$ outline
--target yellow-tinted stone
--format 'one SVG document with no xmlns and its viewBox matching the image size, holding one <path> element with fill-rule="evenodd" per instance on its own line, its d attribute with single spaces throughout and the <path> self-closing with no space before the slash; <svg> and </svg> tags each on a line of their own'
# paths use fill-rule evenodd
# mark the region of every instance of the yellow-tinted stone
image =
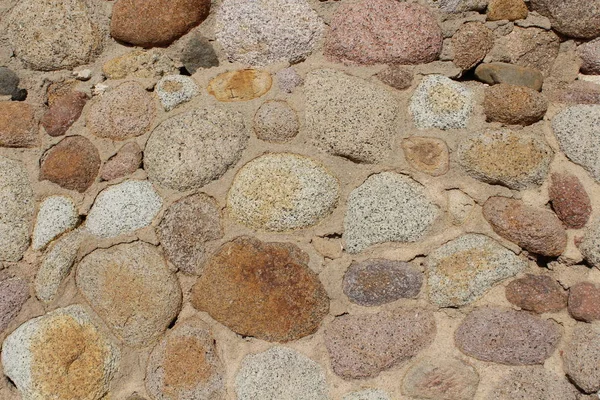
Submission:
<svg viewBox="0 0 600 400">
<path fill-rule="evenodd" d="M 220 74 L 211 80 L 208 87 L 208 92 L 219 100 L 224 102 L 241 101 L 247 101 L 262 96 L 270 90 L 272 84 L 272 80 L 271 76 L 268 72 L 254 69 L 242 69 L 244 70 L 231 71 Z"/>
</svg>

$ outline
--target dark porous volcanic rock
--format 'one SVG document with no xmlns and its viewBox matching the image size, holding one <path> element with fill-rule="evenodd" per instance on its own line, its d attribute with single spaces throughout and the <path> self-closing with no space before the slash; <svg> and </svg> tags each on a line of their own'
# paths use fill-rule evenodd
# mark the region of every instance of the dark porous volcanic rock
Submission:
<svg viewBox="0 0 600 400">
<path fill-rule="evenodd" d="M 600 363 L 600 329 L 597 325 L 585 324 L 578 324 L 573 330 L 572 335 L 563 352 L 563 369 L 570 380 L 585 393 L 597 392 L 600 388 L 600 368 L 597 367 Z"/>
<path fill-rule="evenodd" d="M 598 320 L 600 320 L 600 288 L 590 282 L 580 282 L 570 287 L 568 301 L 568 309 L 571 316 L 576 319 L 587 322 Z"/>
<path fill-rule="evenodd" d="M 317 274 L 308 268 L 308 255 L 300 250 L 297 246 L 289 243 L 266 243 L 252 237 L 241 237 L 225 244 L 205 263 L 203 273 L 194 286 L 191 293 L 192 304 L 196 309 L 207 312 L 215 319 L 240 335 L 255 337 L 262 340 L 284 342 L 295 340 L 314 333 L 329 310 L 329 299 Z"/>
<path fill-rule="evenodd" d="M 514 280 L 507 285 L 505 293 L 507 300 L 516 306 L 524 310 L 531 311 L 539 314 L 547 312 L 557 312 L 563 309 L 567 306 L 567 295 L 563 288 L 551 277 L 547 275 L 536 275 L 528 274 L 527 276 Z"/>
<path fill-rule="evenodd" d="M 26 103 L 2 101 L 0 104 L 0 147 L 34 147 L 37 143 L 37 126 L 34 109 L 30 104 Z"/>
<path fill-rule="evenodd" d="M 70 127 L 80 116 L 88 98 L 86 94 L 82 92 L 74 91 L 56 99 L 45 113 L 40 122 L 46 131 L 47 134 L 51 136 L 60 136 L 65 134 Z"/>
<path fill-rule="evenodd" d="M 553 173 L 551 176 L 551 182 L 549 188 L 549 196 L 552 207 L 557 215 L 567 228 L 576 229 L 583 228 L 589 219 L 592 209 L 590 199 L 583 185 L 575 175 L 564 173 Z"/>
<path fill-rule="evenodd" d="M 483 104 L 486 117 L 488 121 L 493 121 L 507 124 L 522 125 L 530 125 L 542 119 L 547 111 L 548 106 L 548 102 L 545 96 L 531 88 L 500 83 L 485 89 L 485 98 Z"/>
</svg>

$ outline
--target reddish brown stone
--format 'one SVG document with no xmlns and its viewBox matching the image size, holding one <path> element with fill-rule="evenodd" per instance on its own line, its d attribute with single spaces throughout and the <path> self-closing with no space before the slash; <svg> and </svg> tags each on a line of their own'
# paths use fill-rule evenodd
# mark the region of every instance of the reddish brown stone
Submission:
<svg viewBox="0 0 600 400">
<path fill-rule="evenodd" d="M 501 83 L 487 88 L 486 87 L 483 105 L 487 121 L 492 121 L 501 122 L 507 124 L 529 125 L 538 121 L 543 118 L 547 110 L 548 102 L 544 95 L 529 87 L 512 85 Z"/>
<path fill-rule="evenodd" d="M 80 136 L 69 136 L 45 152 L 41 160 L 39 180 L 48 180 L 66 189 L 84 192 L 94 181 L 98 173 L 100 165 L 100 158 L 99 153 L 95 146 L 87 138 Z"/>
<path fill-rule="evenodd" d="M 329 309 L 329 298 L 317 275 L 307 267 L 308 255 L 291 243 L 266 243 L 250 237 L 240 237 L 222 246 L 207 262 L 202 275 L 197 281 L 192 290 L 191 299 L 193 306 L 199 310 L 208 312 L 212 317 L 240 335 L 250 336 L 269 341 L 285 342 L 303 337 L 315 332 Z"/>
<path fill-rule="evenodd" d="M 101 178 L 106 181 L 116 179 L 132 173 L 136 171 L 142 162 L 142 151 L 137 143 L 133 142 L 129 142 L 122 147 L 119 151 L 106 162 L 102 169 Z"/>
<path fill-rule="evenodd" d="M 84 107 L 87 101 L 87 95 L 81 92 L 73 91 L 56 99 L 47 111 L 41 120 L 41 124 L 50 136 L 59 136 L 64 135 L 72 124 L 79 118 Z"/>
<path fill-rule="evenodd" d="M 492 48 L 494 44 L 494 33 L 482 23 L 478 22 L 466 23 L 456 32 L 452 38 L 452 48 L 454 52 L 454 57 L 453 61 L 455 65 L 464 70 L 470 69 L 483 60 L 487 54 Z"/>
<path fill-rule="evenodd" d="M 34 147 L 37 143 L 37 125 L 35 121 L 34 109 L 31 105 L 21 102 L 5 102 L 0 102 L 0 147 Z"/>
<path fill-rule="evenodd" d="M 580 282 L 570 288 L 568 302 L 568 309 L 571 316 L 576 319 L 588 322 L 600 320 L 600 289 L 595 285 L 589 282 Z"/>
<path fill-rule="evenodd" d="M 567 306 L 567 295 L 562 287 L 553 279 L 549 276 L 545 275 L 534 275 L 528 274 L 526 277 L 514 280 L 507 285 L 505 293 L 508 301 L 524 310 L 531 311 L 536 313 L 557 312 L 561 310 Z"/>
<path fill-rule="evenodd" d="M 549 100 L 555 102 L 570 104 L 600 104 L 600 85 L 591 82 L 581 81 L 575 81 L 567 87 L 563 89 L 557 89 L 549 92 Z"/>
<path fill-rule="evenodd" d="M 551 183 L 549 189 L 549 197 L 554 211 L 567 228 L 578 229 L 583 228 L 587 222 L 592 211 L 591 202 L 589 197 L 584 187 L 580 181 L 576 176 L 564 173 L 563 174 L 553 173 L 551 176 Z"/>
<path fill-rule="evenodd" d="M 533 253 L 552 257 L 561 255 L 566 248 L 567 240 L 566 232 L 561 222 L 554 213 L 548 210 L 527 206 L 521 201 L 503 197 L 490 197 L 483 206 L 483 215 L 497 234 L 517 244 L 521 247 Z"/>
<path fill-rule="evenodd" d="M 112 37 L 121 41 L 144 47 L 167 46 L 176 39 L 187 33 L 190 29 L 204 21 L 209 13 L 211 0 L 118 0 L 113 8 L 110 31 Z"/>
</svg>

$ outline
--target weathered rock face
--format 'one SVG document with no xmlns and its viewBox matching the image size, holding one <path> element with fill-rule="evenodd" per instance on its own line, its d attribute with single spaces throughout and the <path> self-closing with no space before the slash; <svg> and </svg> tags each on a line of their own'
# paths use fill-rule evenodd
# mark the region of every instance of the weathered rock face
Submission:
<svg viewBox="0 0 600 400">
<path fill-rule="evenodd" d="M 591 322 L 600 319 L 600 290 L 597 286 L 590 282 L 580 282 L 570 287 L 569 291 L 568 306 L 569 314 L 575 319 L 587 322 Z"/>
<path fill-rule="evenodd" d="M 587 74 L 596 75 L 600 74 L 600 39 L 596 39 L 582 44 L 577 48 L 577 54 L 581 57 L 582 63 L 580 69 L 583 73 Z"/>
<path fill-rule="evenodd" d="M 484 111 L 488 121 L 493 121 L 516 125 L 530 125 L 542 119 L 546 112 L 548 106 L 548 102 L 544 96 L 536 91 L 530 88 L 505 84 L 498 84 L 485 89 Z"/>
<path fill-rule="evenodd" d="M 250 237 L 241 237 L 224 245 L 206 262 L 202 276 L 198 279 L 192 290 L 192 305 L 199 310 L 207 312 L 215 319 L 240 335 L 256 337 L 263 340 L 285 342 L 298 339 L 315 332 L 329 309 L 329 299 L 317 275 L 307 267 L 308 255 L 292 244 L 280 243 L 266 243 Z"/>
<path fill-rule="evenodd" d="M 404 90 L 409 88 L 412 84 L 414 77 L 413 73 L 406 67 L 395 65 L 391 65 L 393 66 L 389 66 L 375 76 L 383 83 L 398 90 Z"/>
<path fill-rule="evenodd" d="M 507 285 L 505 293 L 508 301 L 524 310 L 531 311 L 539 314 L 547 312 L 557 312 L 565 308 L 567 304 L 567 295 L 563 288 L 552 277 L 545 275 L 534 275 L 528 274 L 527 276 L 514 280 Z"/>
<path fill-rule="evenodd" d="M 600 220 L 596 219 L 589 227 L 585 233 L 583 239 L 579 245 L 579 249 L 586 260 L 593 266 L 600 269 Z"/>
<path fill-rule="evenodd" d="M 298 134 L 299 128 L 299 123 L 297 113 L 287 102 L 278 100 L 271 100 L 262 104 L 257 111 L 254 117 L 254 132 L 259 139 L 275 143 L 280 143 L 288 141 L 292 139 Z"/>
<path fill-rule="evenodd" d="M 498 62 L 479 65 L 475 70 L 475 76 L 480 80 L 491 85 L 502 83 L 519 86 L 524 86 L 539 91 L 542 89 L 544 78 L 541 72 L 533 68 Z"/>
<path fill-rule="evenodd" d="M 18 278 L 12 278 L 1 281 L 0 284 L 0 332 L 1 334 L 18 315 L 26 301 L 29 299 L 29 286 L 25 280 Z"/>
<path fill-rule="evenodd" d="M 73 123 L 78 120 L 87 101 L 87 95 L 84 93 L 75 91 L 67 94 L 56 99 L 44 115 L 40 122 L 49 136 L 59 136 L 64 135 Z"/>
<path fill-rule="evenodd" d="M 518 367 L 504 377 L 489 393 L 490 399 L 497 400 L 571 400 L 582 399 L 578 395 L 577 391 L 565 378 L 547 370 L 542 367 Z"/>
<path fill-rule="evenodd" d="M 589 219 L 592 209 L 590 199 L 583 185 L 576 176 L 569 174 L 552 173 L 551 178 L 551 182 L 548 190 L 550 201 L 555 212 L 567 228 L 576 229 L 583 228 Z"/>
<path fill-rule="evenodd" d="M 136 142 L 129 142 L 121 147 L 118 152 L 109 159 L 103 166 L 101 172 L 101 178 L 107 181 L 120 178 L 133 173 L 138 169 L 142 161 L 142 151 Z"/>
<path fill-rule="evenodd" d="M 512 21 L 526 18 L 528 14 L 528 8 L 523 0 L 489 0 L 487 11 L 487 19 L 492 21 L 503 20 L 508 20 Z"/>
<path fill-rule="evenodd" d="M 167 55 L 165 50 L 156 49 L 145 50 L 137 49 L 111 59 L 104 63 L 102 67 L 102 71 L 105 76 L 110 79 L 140 78 L 157 80 L 166 75 L 173 74 L 178 72 L 174 61 Z"/>
<path fill-rule="evenodd" d="M 440 176 L 449 171 L 449 150 L 446 144 L 443 140 L 435 138 L 413 136 L 402 141 L 402 147 L 406 159 L 411 166 L 418 170 L 433 176 Z"/>
<path fill-rule="evenodd" d="M 0 104 L 0 147 L 34 147 L 38 144 L 37 123 L 34 116 L 35 111 L 33 107 L 27 103 L 2 101 Z"/>
<path fill-rule="evenodd" d="M 268 72 L 255 69 L 245 69 L 226 72 L 218 75 L 210 81 L 207 91 L 221 102 L 227 102 L 248 101 L 266 94 L 270 89 L 272 85 L 272 77 Z"/>
<path fill-rule="evenodd" d="M 463 25 L 452 37 L 451 43 L 454 56 L 453 61 L 455 65 L 464 70 L 469 70 L 484 59 L 488 52 L 492 49 L 494 42 L 494 35 L 492 31 L 483 24 L 479 22 L 471 22 Z"/>
<path fill-rule="evenodd" d="M 584 3 L 577 0 L 531 0 L 532 8 L 551 19 L 552 28 L 565 35 L 577 38 L 590 39 L 600 36 L 600 14 L 597 12 L 600 6 L 600 1 L 596 0 Z"/>
<path fill-rule="evenodd" d="M 589 324 L 578 324 L 573 331 L 571 338 L 564 350 L 563 355 L 563 367 L 566 374 L 573 383 L 585 393 L 597 392 L 600 388 L 600 371 L 597 366 L 600 358 L 600 330 L 597 326 Z"/>
<path fill-rule="evenodd" d="M 495 61 L 506 61 L 521 66 L 538 70 L 547 76 L 551 71 L 552 67 L 559 53 L 560 43 L 560 39 L 554 32 L 535 27 L 526 28 L 514 27 L 513 31 L 507 35 L 496 40 L 494 48 L 490 52 L 491 58 Z"/>
</svg>

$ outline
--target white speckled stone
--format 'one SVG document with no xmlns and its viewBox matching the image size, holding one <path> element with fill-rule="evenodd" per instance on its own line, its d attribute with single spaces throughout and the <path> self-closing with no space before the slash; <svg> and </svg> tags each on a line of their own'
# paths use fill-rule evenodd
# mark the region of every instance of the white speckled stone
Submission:
<svg viewBox="0 0 600 400">
<path fill-rule="evenodd" d="M 195 81 L 191 77 L 180 75 L 170 75 L 162 78 L 157 84 L 155 88 L 155 92 L 160 100 L 163 107 L 166 111 L 170 111 L 180 104 L 188 101 L 198 94 L 199 90 Z"/>
<path fill-rule="evenodd" d="M 34 250 L 38 250 L 42 249 L 51 241 L 66 231 L 75 227 L 78 220 L 78 214 L 76 206 L 71 198 L 64 196 L 50 196 L 43 200 L 39 209 L 33 233 L 33 246 Z"/>
</svg>

